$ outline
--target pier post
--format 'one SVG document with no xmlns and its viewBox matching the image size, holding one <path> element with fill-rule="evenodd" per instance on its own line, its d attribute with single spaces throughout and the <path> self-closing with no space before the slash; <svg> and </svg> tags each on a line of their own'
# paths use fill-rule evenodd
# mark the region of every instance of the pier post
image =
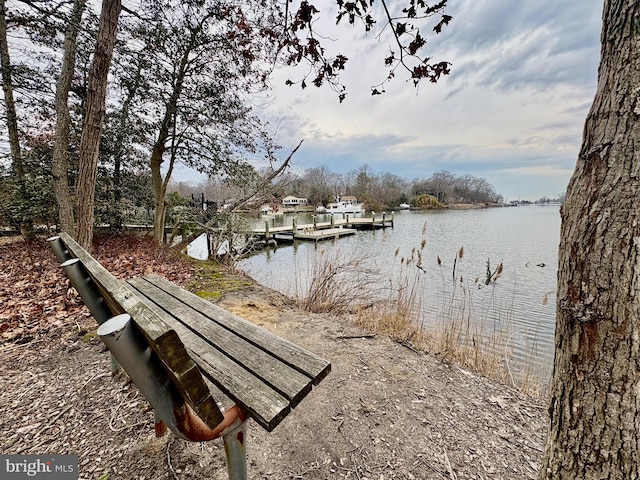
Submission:
<svg viewBox="0 0 640 480">
<path fill-rule="evenodd" d="M 345 226 L 349 226 L 349 215 L 347 214 L 343 214 L 343 218 L 345 219 Z"/>
<path fill-rule="evenodd" d="M 391 214 L 391 226 L 393 229 L 394 225 L 394 211 L 392 211 Z"/>
<path fill-rule="evenodd" d="M 313 227 L 315 231 L 317 228 L 317 216 L 315 215 L 314 214 L 312 218 L 313 220 Z"/>
<path fill-rule="evenodd" d="M 330 227 L 333 228 L 334 228 L 335 224 L 334 219 L 334 214 L 331 214 L 330 219 Z"/>
<path fill-rule="evenodd" d="M 265 240 L 268 240 L 270 236 L 269 225 L 269 220 L 265 221 Z"/>
<path fill-rule="evenodd" d="M 297 229 L 297 217 L 294 217 L 292 220 L 292 237 L 294 238 L 296 237 Z"/>
<path fill-rule="evenodd" d="M 382 225 L 383 229 L 386 228 L 386 212 L 383 212 L 382 215 Z"/>
</svg>

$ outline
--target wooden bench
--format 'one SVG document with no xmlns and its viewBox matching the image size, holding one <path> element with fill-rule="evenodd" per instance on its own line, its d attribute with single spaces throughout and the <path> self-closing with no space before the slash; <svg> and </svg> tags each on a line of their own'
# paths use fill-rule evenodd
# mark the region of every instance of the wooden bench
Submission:
<svg viewBox="0 0 640 480">
<path fill-rule="evenodd" d="M 66 274 L 100 325 L 98 333 L 114 356 L 154 408 L 157 435 L 166 427 L 179 437 L 195 441 L 208 440 L 222 436 L 224 440 L 230 479 L 246 479 L 245 418 L 250 417 L 268 431 L 273 430 L 290 412 L 330 371 L 330 363 L 308 351 L 269 332 L 155 275 L 119 281 L 66 233 L 48 240 Z M 207 380 L 236 404 L 222 413 Z"/>
</svg>

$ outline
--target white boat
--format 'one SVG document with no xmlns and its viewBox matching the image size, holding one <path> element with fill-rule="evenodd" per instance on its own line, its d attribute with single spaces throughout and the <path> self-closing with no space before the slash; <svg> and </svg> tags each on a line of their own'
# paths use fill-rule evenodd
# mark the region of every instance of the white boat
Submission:
<svg viewBox="0 0 640 480">
<path fill-rule="evenodd" d="M 401 203 L 399 206 L 400 209 L 403 210 L 410 209 L 410 205 L 406 203 Z"/>
<path fill-rule="evenodd" d="M 346 196 L 341 198 L 340 196 L 336 196 L 336 201 L 327 205 L 326 209 L 326 213 L 330 214 L 337 213 L 351 213 L 356 214 L 365 212 L 364 204 L 357 201 L 356 197 L 352 196 Z"/>
<path fill-rule="evenodd" d="M 316 213 L 326 213 L 327 210 L 328 209 L 321 204 L 317 206 L 315 210 Z"/>
</svg>

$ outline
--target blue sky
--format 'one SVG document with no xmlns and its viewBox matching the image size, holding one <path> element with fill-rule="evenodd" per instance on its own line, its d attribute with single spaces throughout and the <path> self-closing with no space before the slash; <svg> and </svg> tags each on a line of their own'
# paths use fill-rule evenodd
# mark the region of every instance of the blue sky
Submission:
<svg viewBox="0 0 640 480">
<path fill-rule="evenodd" d="M 304 144 L 294 158 L 294 168 L 301 169 L 324 166 L 335 172 L 346 173 L 367 164 L 377 173 L 389 172 L 408 178 L 426 178 L 438 170 L 484 177 L 508 200 L 553 197 L 564 191 L 575 165 L 585 118 L 594 96 L 599 58 L 602 0 L 577 1 L 573 0 L 450 0 L 449 12 L 454 19 L 438 38 L 428 41 L 429 56 L 452 62 L 452 73 L 435 85 L 424 83 L 416 91 L 401 73 L 387 88 L 384 95 L 371 97 L 369 87 L 385 77 L 385 70 L 379 66 L 388 50 L 389 38 L 376 39 L 346 25 L 335 29 L 331 7 L 326 7 L 327 21 L 317 25 L 326 29 L 330 48 L 343 52 L 350 60 L 342 79 L 348 89 L 347 99 L 341 104 L 330 89 L 286 87 L 283 80 L 295 77 L 296 71 L 278 70 L 273 77 L 274 89 L 268 101 L 262 100 L 258 111 L 278 127 L 277 140 L 288 149 L 304 138 Z"/>
</svg>

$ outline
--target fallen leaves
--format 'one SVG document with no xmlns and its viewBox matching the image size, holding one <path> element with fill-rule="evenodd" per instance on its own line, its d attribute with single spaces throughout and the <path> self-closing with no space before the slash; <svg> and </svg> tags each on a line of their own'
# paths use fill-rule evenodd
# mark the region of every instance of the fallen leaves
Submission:
<svg viewBox="0 0 640 480">
<path fill-rule="evenodd" d="M 0 343 L 27 343 L 57 328 L 78 323 L 90 314 L 60 269 L 50 248 L 44 238 L 28 242 L 23 241 L 3 242 L 0 246 Z M 193 268 L 189 262 L 168 250 L 154 244 L 151 238 L 125 234 L 115 235 L 97 235 L 94 241 L 93 256 L 118 278 L 129 278 L 154 272 L 179 284 L 186 282 L 192 274 Z"/>
</svg>

